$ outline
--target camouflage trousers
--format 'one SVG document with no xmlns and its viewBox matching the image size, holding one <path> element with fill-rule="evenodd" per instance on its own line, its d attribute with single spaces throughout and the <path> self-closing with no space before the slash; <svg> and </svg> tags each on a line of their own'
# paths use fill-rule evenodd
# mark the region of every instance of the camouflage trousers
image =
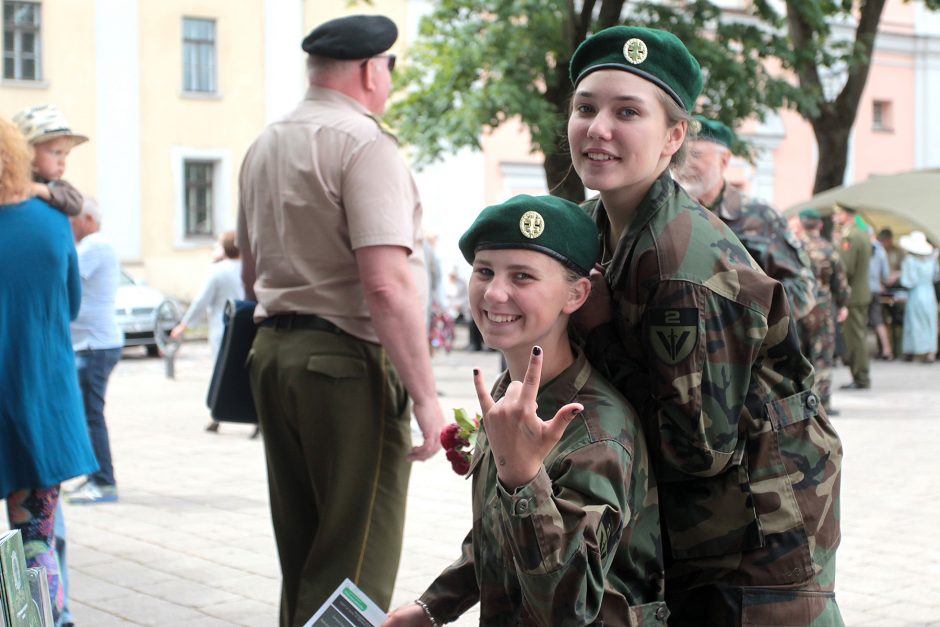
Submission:
<svg viewBox="0 0 940 627">
<path fill-rule="evenodd" d="M 835 551 L 823 557 L 817 554 L 813 559 L 821 569 L 808 583 L 797 586 L 739 586 L 716 583 L 681 591 L 671 590 L 667 579 L 666 600 L 670 612 L 668 627 L 744 627 L 748 626 L 827 627 L 845 627 L 834 593 Z"/>
<path fill-rule="evenodd" d="M 836 340 L 835 330 L 834 309 L 831 301 L 825 301 L 817 304 L 811 312 L 797 323 L 801 346 L 801 351 L 812 364 L 815 372 L 815 383 L 814 390 L 819 397 L 824 408 L 830 409 L 832 373 Z"/>
</svg>

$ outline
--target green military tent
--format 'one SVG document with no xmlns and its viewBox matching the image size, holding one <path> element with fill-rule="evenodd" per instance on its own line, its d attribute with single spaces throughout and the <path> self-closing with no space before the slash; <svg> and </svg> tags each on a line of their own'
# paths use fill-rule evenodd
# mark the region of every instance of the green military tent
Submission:
<svg viewBox="0 0 940 627">
<path fill-rule="evenodd" d="M 831 189 L 816 195 L 806 201 L 786 209 L 784 213 L 789 216 L 807 208 L 816 208 L 825 216 L 831 214 L 834 204 L 841 204 L 858 210 L 866 221 L 875 227 L 876 231 L 886 227 L 891 228 L 896 238 L 913 230 L 922 230 L 936 247 L 940 242 L 940 169 L 925 169 L 889 175 L 874 175 L 864 181 Z"/>
</svg>

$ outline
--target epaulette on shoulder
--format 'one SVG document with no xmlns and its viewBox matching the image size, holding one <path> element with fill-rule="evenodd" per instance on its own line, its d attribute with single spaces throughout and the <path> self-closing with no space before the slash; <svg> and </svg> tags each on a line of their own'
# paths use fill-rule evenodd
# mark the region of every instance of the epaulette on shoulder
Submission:
<svg viewBox="0 0 940 627">
<path fill-rule="evenodd" d="M 369 118 L 373 120 L 382 132 L 390 137 L 398 143 L 397 137 L 392 128 L 380 119 L 370 114 L 366 114 Z"/>
</svg>

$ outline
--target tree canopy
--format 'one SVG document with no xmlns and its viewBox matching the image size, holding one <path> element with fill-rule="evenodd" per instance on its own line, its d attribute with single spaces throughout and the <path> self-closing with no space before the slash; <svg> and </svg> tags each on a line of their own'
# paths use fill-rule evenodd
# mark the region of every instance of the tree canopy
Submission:
<svg viewBox="0 0 940 627">
<path fill-rule="evenodd" d="M 583 199 L 583 185 L 571 169 L 564 136 L 571 85 L 568 76 L 569 60 L 578 44 L 593 32 L 621 23 L 660 28 L 676 33 L 702 65 L 706 78 L 698 112 L 716 117 L 733 128 L 743 119 L 762 117 L 784 105 L 795 109 L 813 125 L 820 145 L 820 165 L 815 186 L 840 184 L 845 167 L 848 137 L 868 71 L 874 36 L 886 0 L 787 0 L 781 14 L 772 0 L 752 0 L 749 12 L 723 12 L 709 0 L 660 2 L 612 0 L 439 0 L 420 23 L 418 37 L 408 52 L 408 62 L 395 81 L 400 96 L 388 113 L 401 138 L 416 148 L 419 167 L 466 147 L 480 148 L 481 133 L 517 117 L 530 131 L 533 150 L 543 152 L 547 185 L 554 193 L 577 201 Z M 828 98 L 823 86 L 827 76 L 848 77 L 839 94 Z M 925 0 L 931 6 L 940 0 Z"/>
</svg>

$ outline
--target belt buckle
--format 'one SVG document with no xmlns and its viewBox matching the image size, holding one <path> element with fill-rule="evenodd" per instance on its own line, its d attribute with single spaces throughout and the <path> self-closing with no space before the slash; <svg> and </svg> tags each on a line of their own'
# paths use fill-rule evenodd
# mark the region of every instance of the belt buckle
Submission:
<svg viewBox="0 0 940 627">
<path fill-rule="evenodd" d="M 296 314 L 292 312 L 277 315 L 275 318 L 275 329 L 280 330 L 291 330 L 293 327 L 294 318 Z"/>
</svg>

